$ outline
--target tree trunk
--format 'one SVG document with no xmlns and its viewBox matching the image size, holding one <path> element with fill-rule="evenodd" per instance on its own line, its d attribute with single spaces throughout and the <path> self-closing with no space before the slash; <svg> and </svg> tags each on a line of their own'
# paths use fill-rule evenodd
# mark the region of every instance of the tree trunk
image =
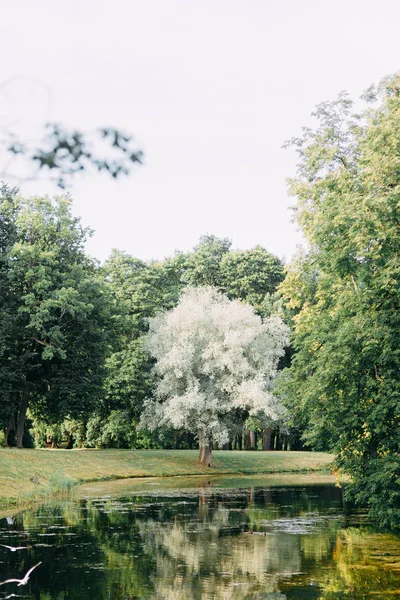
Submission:
<svg viewBox="0 0 400 600">
<path fill-rule="evenodd" d="M 28 405 L 29 399 L 29 395 L 26 391 L 22 395 L 21 403 L 19 408 L 17 426 L 16 432 L 17 448 L 23 448 L 23 438 L 25 423 L 26 416 Z"/>
<path fill-rule="evenodd" d="M 266 427 L 263 433 L 263 437 L 262 450 L 265 451 L 269 451 L 271 448 L 271 429 L 270 427 Z"/>
<path fill-rule="evenodd" d="M 13 445 L 16 426 L 15 419 L 15 410 L 13 410 L 10 417 L 9 422 L 7 427 L 5 427 L 4 434 L 4 443 L 5 447 L 10 447 Z"/>
<path fill-rule="evenodd" d="M 267 427 L 264 429 L 263 438 L 263 445 L 262 449 L 265 450 L 271 450 L 271 427 Z"/>
<path fill-rule="evenodd" d="M 199 463 L 204 466 L 211 467 L 212 465 L 212 439 L 209 437 L 204 437 L 201 435 L 199 435 Z"/>
<path fill-rule="evenodd" d="M 250 430 L 246 432 L 245 443 L 245 450 L 248 450 L 252 448 L 254 449 L 256 446 L 255 436 L 255 432 L 252 430 Z"/>
</svg>

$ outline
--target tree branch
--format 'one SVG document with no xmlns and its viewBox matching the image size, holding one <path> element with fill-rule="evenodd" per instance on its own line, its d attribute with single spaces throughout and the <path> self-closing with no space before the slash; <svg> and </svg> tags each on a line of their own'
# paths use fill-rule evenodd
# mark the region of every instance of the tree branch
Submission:
<svg viewBox="0 0 400 600">
<path fill-rule="evenodd" d="M 40 340 L 35 337 L 32 336 L 31 339 L 37 343 L 46 347 L 50 346 L 50 343 L 43 341 Z"/>
</svg>

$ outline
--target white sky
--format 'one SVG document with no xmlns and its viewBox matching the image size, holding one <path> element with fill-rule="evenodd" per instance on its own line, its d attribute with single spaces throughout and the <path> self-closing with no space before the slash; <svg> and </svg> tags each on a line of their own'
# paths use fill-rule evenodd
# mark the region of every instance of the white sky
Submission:
<svg viewBox="0 0 400 600">
<path fill-rule="evenodd" d="M 1 0 L 0 47 L 2 59 L 0 82 L 16 76 L 23 77 L 7 87 L 8 97 L 0 98 L 0 122 L 3 127 L 11 124 L 31 134 L 39 122 L 52 120 L 83 129 L 112 124 L 134 134 L 145 155 L 145 166 L 137 168 L 129 178 L 116 183 L 96 174 L 77 179 L 73 187 L 74 212 L 97 232 L 88 245 L 89 253 L 104 260 L 113 246 L 144 259 L 164 257 L 193 247 L 201 234 L 210 233 L 233 239 L 234 248 L 247 249 L 259 244 L 277 255 L 289 259 L 301 239 L 291 222 L 285 178 L 294 174 L 295 153 L 281 149 L 282 143 L 310 122 L 310 114 L 317 103 L 334 98 L 344 88 L 356 97 L 370 84 L 399 69 L 400 34 L 400 4 L 399 0 L 92 0 Z M 22 193 L 53 193 L 56 187 L 44 182 L 22 185 Z"/>
</svg>

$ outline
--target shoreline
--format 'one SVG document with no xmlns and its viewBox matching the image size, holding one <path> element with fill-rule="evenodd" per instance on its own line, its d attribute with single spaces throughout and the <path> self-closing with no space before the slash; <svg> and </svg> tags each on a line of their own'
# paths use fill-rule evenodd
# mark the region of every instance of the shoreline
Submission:
<svg viewBox="0 0 400 600">
<path fill-rule="evenodd" d="M 26 506 L 67 492 L 78 485 L 99 482 L 115 481 L 127 479 L 172 478 L 199 476 L 261 476 L 281 473 L 292 474 L 321 473 L 330 474 L 334 456 L 326 453 L 292 451 L 231 451 L 217 450 L 213 452 L 214 466 L 210 468 L 202 467 L 197 462 L 199 450 L 113 450 L 79 449 L 72 450 L 50 449 L 0 449 L 0 511 Z"/>
</svg>

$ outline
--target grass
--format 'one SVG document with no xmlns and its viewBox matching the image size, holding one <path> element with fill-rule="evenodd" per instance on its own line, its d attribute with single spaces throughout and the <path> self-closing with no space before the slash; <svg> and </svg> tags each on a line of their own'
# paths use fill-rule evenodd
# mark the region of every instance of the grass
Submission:
<svg viewBox="0 0 400 600">
<path fill-rule="evenodd" d="M 320 471 L 329 472 L 329 467 L 333 460 L 333 455 L 313 452 L 263 452 L 217 451 L 213 452 L 214 467 L 210 468 L 201 467 L 197 462 L 199 451 L 181 450 L 50 450 L 40 449 L 32 450 L 0 449 L 0 506 L 5 507 L 18 504 L 25 504 L 43 497 L 65 491 L 78 483 L 137 477 L 156 477 L 192 475 L 250 475 L 284 473 L 302 473 Z"/>
</svg>

